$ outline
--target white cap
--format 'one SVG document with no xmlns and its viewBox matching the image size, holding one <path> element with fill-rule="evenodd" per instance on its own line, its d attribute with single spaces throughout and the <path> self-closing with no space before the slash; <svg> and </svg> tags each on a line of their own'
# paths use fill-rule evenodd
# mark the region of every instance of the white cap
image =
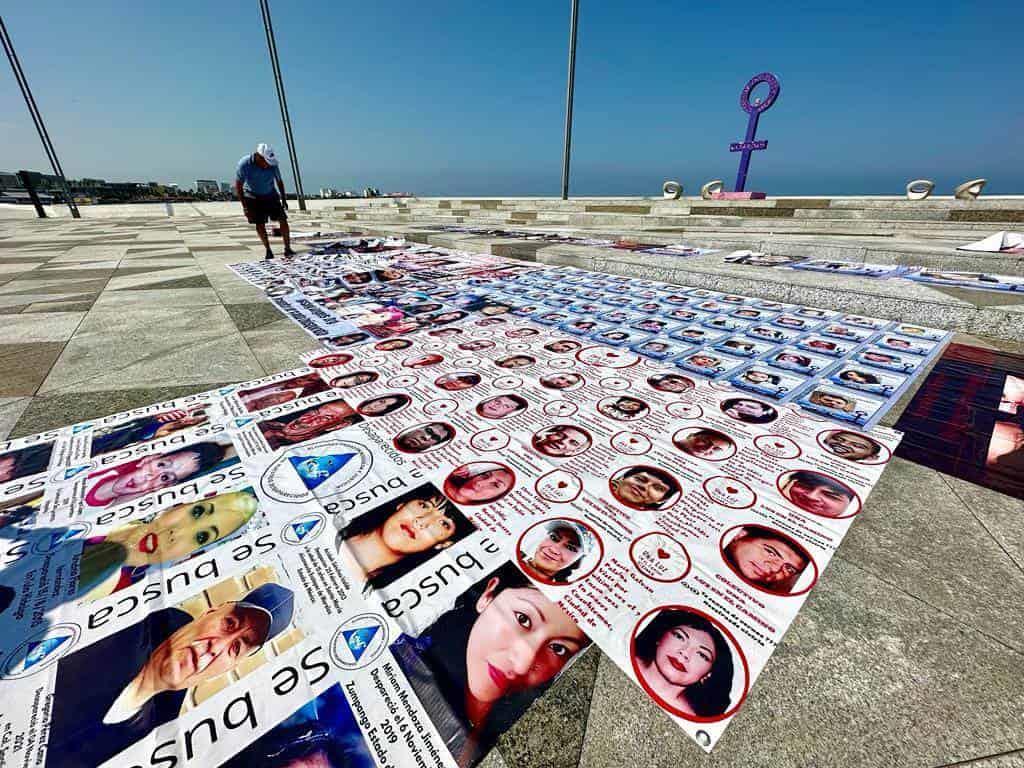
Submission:
<svg viewBox="0 0 1024 768">
<path fill-rule="evenodd" d="M 259 143 L 256 148 L 255 152 L 259 154 L 272 166 L 278 166 L 278 161 L 274 150 L 268 143 Z"/>
</svg>

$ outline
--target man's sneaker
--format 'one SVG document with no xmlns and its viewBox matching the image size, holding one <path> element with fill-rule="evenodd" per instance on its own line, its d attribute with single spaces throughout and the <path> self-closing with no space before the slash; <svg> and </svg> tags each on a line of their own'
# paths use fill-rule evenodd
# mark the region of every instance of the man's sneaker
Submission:
<svg viewBox="0 0 1024 768">
<path fill-rule="evenodd" d="M 271 249 L 268 248 L 265 253 L 265 259 L 268 260 L 272 260 L 274 259 L 274 255 Z"/>
</svg>

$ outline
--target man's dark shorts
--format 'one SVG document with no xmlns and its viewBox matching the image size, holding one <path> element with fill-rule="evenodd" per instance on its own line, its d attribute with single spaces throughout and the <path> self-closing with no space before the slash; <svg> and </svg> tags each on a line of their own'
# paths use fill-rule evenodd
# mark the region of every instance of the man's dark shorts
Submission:
<svg viewBox="0 0 1024 768">
<path fill-rule="evenodd" d="M 287 216 L 281 204 L 281 200 L 277 195 L 261 197 L 246 197 L 244 202 L 247 221 L 252 224 L 266 224 L 269 219 L 280 222 L 286 220 Z"/>
</svg>

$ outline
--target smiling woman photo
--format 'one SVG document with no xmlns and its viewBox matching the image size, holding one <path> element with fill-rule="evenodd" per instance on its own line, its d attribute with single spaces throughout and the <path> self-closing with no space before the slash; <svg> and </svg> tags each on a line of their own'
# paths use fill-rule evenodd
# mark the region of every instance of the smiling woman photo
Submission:
<svg viewBox="0 0 1024 768">
<path fill-rule="evenodd" d="M 570 520 L 556 519 L 543 524 L 540 531 L 541 536 L 539 540 L 526 545 L 526 537 L 522 542 L 523 548 L 531 551 L 521 551 L 518 555 L 519 566 L 531 577 L 544 583 L 559 584 L 567 584 L 574 580 L 574 575 L 595 546 L 595 537 L 583 524 Z M 580 574 L 575 577 L 579 578 L 584 574 Z"/>
<path fill-rule="evenodd" d="M 702 615 L 680 608 L 661 610 L 635 637 L 633 652 L 634 669 L 647 691 L 664 707 L 683 718 L 715 718 L 727 712 L 730 706 L 734 667 L 732 652 L 721 630 Z"/>
<path fill-rule="evenodd" d="M 383 588 L 475 530 L 473 524 L 431 484 L 425 484 L 354 519 L 338 532 L 336 543 L 339 554 L 349 573 L 363 581 L 367 589 Z"/>
<path fill-rule="evenodd" d="M 89 538 L 83 542 L 79 567 L 79 594 L 85 602 L 95 600 L 127 587 L 141 580 L 151 566 L 170 564 L 184 559 L 227 538 L 247 524 L 259 506 L 251 487 L 168 508 L 147 521 L 135 521 L 114 529 L 104 536 Z"/>
<path fill-rule="evenodd" d="M 401 634 L 390 649 L 448 749 L 462 768 L 472 765 L 554 680 L 577 654 L 589 645 L 589 639 L 558 605 L 550 601 L 509 562 L 460 595 L 454 606 L 416 638 Z"/>
</svg>

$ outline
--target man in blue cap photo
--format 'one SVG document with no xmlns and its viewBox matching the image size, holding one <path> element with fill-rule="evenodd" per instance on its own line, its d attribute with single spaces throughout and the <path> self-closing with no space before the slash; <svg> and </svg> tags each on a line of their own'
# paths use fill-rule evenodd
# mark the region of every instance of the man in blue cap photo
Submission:
<svg viewBox="0 0 1024 768">
<path fill-rule="evenodd" d="M 60 660 L 54 692 L 47 766 L 96 766 L 113 757 L 161 725 L 178 718 L 189 688 L 232 670 L 289 627 L 294 613 L 294 594 L 289 588 L 270 582 L 249 591 L 242 599 L 212 606 L 195 618 L 179 608 L 170 607 L 151 613 L 141 621 Z"/>
<path fill-rule="evenodd" d="M 294 256 L 290 243 L 290 232 L 285 211 L 287 207 L 287 198 L 276 155 L 272 147 L 265 143 L 259 143 L 254 153 L 245 156 L 239 161 L 236 174 L 235 192 L 242 205 L 248 222 L 255 225 L 258 234 L 265 248 L 267 260 L 273 258 L 266 229 L 268 218 L 279 222 L 285 246 L 284 257 Z"/>
</svg>

